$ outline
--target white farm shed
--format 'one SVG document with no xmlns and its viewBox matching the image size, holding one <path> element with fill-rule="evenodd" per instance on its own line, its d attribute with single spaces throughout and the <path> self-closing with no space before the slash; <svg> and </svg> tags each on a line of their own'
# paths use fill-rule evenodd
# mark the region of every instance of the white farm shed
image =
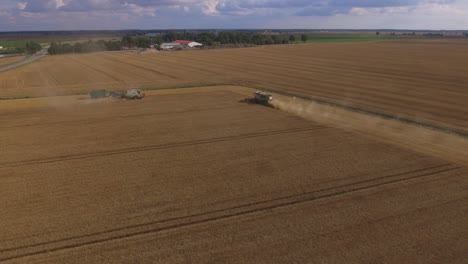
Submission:
<svg viewBox="0 0 468 264">
<path fill-rule="evenodd" d="M 180 47 L 182 47 L 182 45 L 178 43 L 164 43 L 160 45 L 160 48 L 163 50 L 169 50 L 174 49 Z"/>
<path fill-rule="evenodd" d="M 196 47 L 203 46 L 203 44 L 196 42 L 191 42 L 187 45 L 191 48 Z"/>
</svg>

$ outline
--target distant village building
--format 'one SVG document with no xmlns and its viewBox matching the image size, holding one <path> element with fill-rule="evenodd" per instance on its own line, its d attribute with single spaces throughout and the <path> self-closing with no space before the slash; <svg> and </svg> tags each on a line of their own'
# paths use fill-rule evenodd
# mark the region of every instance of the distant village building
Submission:
<svg viewBox="0 0 468 264">
<path fill-rule="evenodd" d="M 182 45 L 179 43 L 164 43 L 160 45 L 160 48 L 163 50 L 170 50 L 178 48 L 182 48 Z"/>
<path fill-rule="evenodd" d="M 163 50 L 169 50 L 182 48 L 187 47 L 191 48 L 203 46 L 203 44 L 197 42 L 185 40 L 177 40 L 171 43 L 164 43 L 160 45 L 160 48 Z"/>
<path fill-rule="evenodd" d="M 199 47 L 203 46 L 203 44 L 196 42 L 192 42 L 189 44 L 187 45 L 192 48 L 195 47 Z"/>
<path fill-rule="evenodd" d="M 196 47 L 203 46 L 203 44 L 197 42 L 185 40 L 177 40 L 175 41 L 174 42 L 174 43 L 178 43 L 180 44 L 191 48 Z"/>
<path fill-rule="evenodd" d="M 176 43 L 187 46 L 187 45 L 191 43 L 193 41 L 183 40 L 175 40 L 174 43 Z"/>
</svg>

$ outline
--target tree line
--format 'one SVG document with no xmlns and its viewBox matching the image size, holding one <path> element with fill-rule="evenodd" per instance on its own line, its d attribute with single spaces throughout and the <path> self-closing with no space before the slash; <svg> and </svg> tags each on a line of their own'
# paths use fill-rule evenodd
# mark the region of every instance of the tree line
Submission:
<svg viewBox="0 0 468 264">
<path fill-rule="evenodd" d="M 202 43 L 208 46 L 231 44 L 247 44 L 262 45 L 285 44 L 299 40 L 295 35 L 291 35 L 277 34 L 279 35 L 270 34 L 247 32 L 223 31 L 225 32 L 214 33 L 206 32 L 202 33 L 170 32 L 157 37 L 159 42 L 171 42 L 178 39 L 183 40 L 191 40 Z M 306 42 L 309 36 L 303 33 L 300 37 L 301 41 Z"/>
<path fill-rule="evenodd" d="M 305 34 L 301 35 L 300 38 L 295 35 L 272 35 L 259 33 L 243 32 L 195 33 L 190 33 L 168 32 L 168 33 L 152 36 L 125 36 L 120 40 L 108 40 L 110 41 L 100 40 L 95 41 L 91 40 L 84 42 L 78 42 L 74 44 L 52 42 L 49 49 L 49 54 L 53 55 L 71 53 L 86 53 L 104 51 L 113 51 L 120 50 L 124 48 L 149 48 L 154 45 L 159 45 L 165 42 L 172 42 L 176 40 L 189 40 L 199 42 L 207 46 L 213 46 L 239 44 L 265 45 L 284 44 L 294 43 L 298 41 L 306 42 L 309 37 Z"/>
<path fill-rule="evenodd" d="M 122 45 L 121 41 L 106 41 L 102 40 L 94 41 L 90 40 L 86 42 L 78 42 L 74 44 L 66 43 L 60 43 L 52 42 L 48 50 L 49 54 L 53 55 L 71 53 L 87 53 L 103 51 L 116 51 L 122 49 Z"/>
<path fill-rule="evenodd" d="M 42 46 L 38 43 L 33 41 L 27 41 L 24 46 L 22 46 L 16 47 L 16 48 L 13 53 L 17 53 L 22 54 L 26 53 L 27 54 L 34 54 L 39 51 L 42 50 Z"/>
</svg>

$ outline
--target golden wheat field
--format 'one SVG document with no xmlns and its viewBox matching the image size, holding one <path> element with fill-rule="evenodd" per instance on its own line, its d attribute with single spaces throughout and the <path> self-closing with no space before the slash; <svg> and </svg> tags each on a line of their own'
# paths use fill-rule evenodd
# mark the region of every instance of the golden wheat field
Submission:
<svg viewBox="0 0 468 264">
<path fill-rule="evenodd" d="M 83 55 L 47 56 L 33 63 L 0 73 L 0 263 L 468 263 L 468 257 L 468 139 L 462 135 L 468 127 L 468 74 L 462 70 L 468 58 L 468 45 L 461 41 L 402 41 L 397 42 L 349 43 L 273 46 L 252 48 L 150 53 L 108 52 Z M 86 93 L 94 89 L 126 89 L 144 87 L 146 96 L 143 100 L 91 99 Z M 272 89 L 275 93 L 271 108 L 244 100 L 257 89 Z M 405 117 L 462 132 L 457 134 L 405 121 Z M 300 95 L 330 102 L 325 104 L 303 100 Z M 402 118 L 392 119 L 369 112 L 384 113 Z"/>
<path fill-rule="evenodd" d="M 286 45 L 241 49 L 177 52 L 162 52 L 155 54 L 143 54 L 119 52 L 48 57 L 36 63 L 7 72 L 0 73 L 0 97 L 43 96 L 80 93 L 98 88 L 113 89 L 135 86 L 150 88 L 163 88 L 185 86 L 198 86 L 212 84 L 241 84 L 253 87 L 282 90 L 376 111 L 393 113 L 405 117 L 409 117 L 460 128 L 468 128 L 468 92 L 468 75 L 465 70 L 468 57 L 468 44 L 463 41 L 407 41 L 401 42 L 343 43 L 307 45 Z"/>
<path fill-rule="evenodd" d="M 16 56 L 12 57 L 0 57 L 0 66 L 2 66 L 14 63 L 19 61 L 25 58 L 24 56 Z"/>
<path fill-rule="evenodd" d="M 64 103 L 60 97 L 16 100 L 15 105 L 3 100 L 0 117 L 2 146 L 0 154 L 0 199 L 2 214 L 0 229 L 0 261 L 6 263 L 306 263 L 361 263 L 376 260 L 393 263 L 438 262 L 465 263 L 467 247 L 464 238 L 468 235 L 467 206 L 468 170 L 453 163 L 366 138 L 358 134 L 317 123 L 268 107 L 243 103 L 244 94 L 235 92 L 235 87 L 220 87 L 216 89 L 154 92 L 141 101 L 92 100 L 81 97 L 65 98 Z"/>
</svg>

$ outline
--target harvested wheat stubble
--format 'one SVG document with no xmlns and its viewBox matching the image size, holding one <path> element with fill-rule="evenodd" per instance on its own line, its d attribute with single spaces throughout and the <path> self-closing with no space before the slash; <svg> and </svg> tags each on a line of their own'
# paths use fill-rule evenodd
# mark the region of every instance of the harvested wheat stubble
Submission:
<svg viewBox="0 0 468 264">
<path fill-rule="evenodd" d="M 21 60 L 25 58 L 24 56 L 15 56 L 13 57 L 0 57 L 0 66 L 4 66 L 7 65 L 12 64 Z"/>
<path fill-rule="evenodd" d="M 270 108 L 240 103 L 242 95 L 227 91 L 165 94 L 150 96 L 141 101 L 110 101 L 91 103 L 85 100 L 67 106 L 54 104 L 1 110 L 0 199 L 2 214 L 0 229 L 0 260 L 9 263 L 81 263 L 85 262 L 142 263 L 206 263 L 221 262 L 226 263 L 317 262 L 370 262 L 376 260 L 384 262 L 437 262 L 466 263 L 467 243 L 462 243 L 468 229 L 466 218 L 468 177 L 466 169 L 448 162 L 368 139 L 359 135 L 305 120 L 293 115 Z"/>
</svg>

